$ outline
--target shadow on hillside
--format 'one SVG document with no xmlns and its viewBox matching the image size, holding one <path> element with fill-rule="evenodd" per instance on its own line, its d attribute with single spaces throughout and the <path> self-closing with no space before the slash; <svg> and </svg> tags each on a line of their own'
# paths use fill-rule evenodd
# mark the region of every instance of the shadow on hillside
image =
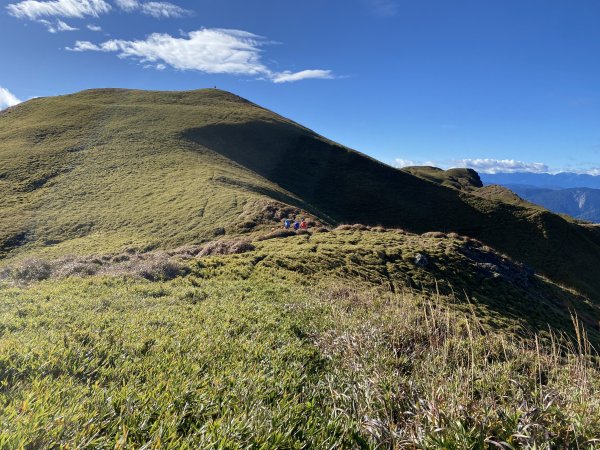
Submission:
<svg viewBox="0 0 600 450">
<path fill-rule="evenodd" d="M 480 226 L 469 218 L 479 213 L 476 209 L 459 200 L 458 193 L 418 179 L 356 152 L 330 142 L 298 126 L 282 122 L 253 121 L 242 124 L 229 125 L 225 124 L 213 125 L 185 131 L 184 137 L 220 154 L 282 187 L 339 222 L 392 226 L 402 223 L 405 228 L 418 232 L 444 229 L 449 222 L 445 216 L 453 215 L 451 230 L 473 235 L 480 233 Z"/>
<path fill-rule="evenodd" d="M 327 140 L 298 125 L 280 120 L 219 124 L 185 130 L 183 138 L 218 153 L 273 182 L 339 223 L 358 223 L 403 228 L 413 232 L 439 231 L 454 232 L 476 238 L 517 260 L 522 261 L 555 280 L 573 286 L 600 300 L 600 280 L 596 268 L 600 266 L 600 238 L 598 234 L 569 223 L 555 215 L 474 196 L 421 179 Z"/>
</svg>

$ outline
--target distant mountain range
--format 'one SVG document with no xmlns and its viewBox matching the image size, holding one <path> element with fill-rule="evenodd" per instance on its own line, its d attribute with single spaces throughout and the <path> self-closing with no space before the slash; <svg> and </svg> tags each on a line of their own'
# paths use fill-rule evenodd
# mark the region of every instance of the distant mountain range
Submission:
<svg viewBox="0 0 600 450">
<path fill-rule="evenodd" d="M 480 178 L 484 184 L 497 184 L 505 186 L 513 185 L 523 185 L 554 189 L 581 188 L 585 188 L 600 189 L 600 176 L 563 172 L 555 174 L 541 173 L 517 172 L 519 173 L 503 173 L 489 174 L 481 173 Z"/>
<path fill-rule="evenodd" d="M 583 188 L 551 189 L 525 185 L 507 185 L 505 186 L 524 199 L 542 206 L 554 212 L 567 214 L 577 219 L 600 223 L 600 189 Z"/>
<path fill-rule="evenodd" d="M 511 190 L 525 200 L 542 206 L 553 212 L 569 215 L 577 219 L 600 223 L 600 176 L 563 172 L 558 174 L 536 173 L 512 173 L 480 174 L 480 178 L 485 185 L 495 184 L 503 186 Z"/>
</svg>

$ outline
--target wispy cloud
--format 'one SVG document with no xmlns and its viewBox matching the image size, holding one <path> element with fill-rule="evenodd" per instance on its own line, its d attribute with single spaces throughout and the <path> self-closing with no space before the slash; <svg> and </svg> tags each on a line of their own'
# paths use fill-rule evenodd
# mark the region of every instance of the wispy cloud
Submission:
<svg viewBox="0 0 600 450">
<path fill-rule="evenodd" d="M 393 164 L 394 167 L 401 168 L 411 166 L 429 166 L 438 167 L 443 169 L 458 168 L 470 168 L 475 170 L 480 173 L 494 174 L 499 173 L 543 173 L 556 174 L 562 172 L 600 176 L 600 167 L 598 167 L 597 162 L 580 162 L 574 165 L 567 165 L 560 168 L 551 167 L 544 163 L 538 162 L 527 162 L 511 159 L 478 158 L 470 159 L 439 160 L 427 161 L 396 158 Z"/>
<path fill-rule="evenodd" d="M 68 31 L 77 31 L 79 28 L 72 27 L 59 19 L 55 21 L 51 21 L 42 19 L 37 22 L 44 24 L 50 33 L 54 33 Z"/>
<path fill-rule="evenodd" d="M 86 17 L 92 17 L 97 18 L 101 15 L 109 13 L 113 8 L 106 0 L 50 0 L 46 1 L 36 0 L 26 0 L 9 4 L 5 7 L 9 14 L 16 18 L 35 21 L 44 25 L 52 33 L 78 30 L 58 18 L 82 19 Z M 175 18 L 192 15 L 192 11 L 180 7 L 170 2 L 155 1 L 143 2 L 136 0 L 114 0 L 117 7 L 126 12 L 138 11 L 143 14 L 157 18 Z M 87 28 L 93 31 L 102 31 L 98 25 L 88 25 Z"/>
<path fill-rule="evenodd" d="M 393 0 L 366 0 L 369 4 L 375 14 L 379 16 L 386 17 L 391 17 L 396 15 L 398 11 L 398 5 L 397 1 Z"/>
<path fill-rule="evenodd" d="M 10 4 L 6 7 L 10 15 L 17 18 L 35 20 L 51 17 L 76 18 L 83 18 L 87 16 L 98 17 L 102 14 L 108 13 L 111 9 L 111 5 L 103 0 L 62 0 L 48 1 L 26 0 L 18 3 Z"/>
<path fill-rule="evenodd" d="M 423 166 L 433 166 L 445 169 L 454 168 L 470 168 L 482 173 L 513 173 L 518 172 L 545 173 L 554 172 L 557 170 L 552 170 L 548 165 L 540 162 L 526 162 L 510 159 L 477 158 L 473 159 L 462 159 L 439 161 L 418 161 L 396 158 L 394 165 L 399 168 L 403 167 L 416 165 Z"/>
<path fill-rule="evenodd" d="M 294 72 L 287 71 L 279 72 L 272 71 L 261 61 L 261 47 L 268 43 L 263 37 L 245 31 L 225 29 L 202 29 L 188 33 L 184 33 L 182 37 L 174 37 L 168 34 L 155 33 L 143 40 L 132 41 L 120 40 L 111 40 L 96 44 L 89 41 L 77 41 L 73 47 L 67 50 L 81 52 L 86 51 L 115 52 L 119 58 L 131 58 L 146 66 L 154 66 L 160 70 L 166 65 L 182 71 L 197 71 L 205 73 L 242 75 L 268 79 L 276 83 L 292 82 L 310 78 L 333 78 L 332 71 L 319 69 Z"/>
<path fill-rule="evenodd" d="M 156 18 L 177 18 L 193 14 L 192 11 L 184 9 L 178 6 L 171 3 L 165 2 L 149 2 L 141 5 L 140 11 L 144 14 L 149 15 Z"/>
<path fill-rule="evenodd" d="M 19 99 L 7 89 L 0 86 L 0 110 L 13 106 L 21 102 L 21 100 Z"/>
<path fill-rule="evenodd" d="M 412 160 L 400 158 L 396 158 L 393 165 L 398 168 L 413 166 L 430 166 L 443 168 L 444 164 L 437 161 L 422 161 Z"/>
<path fill-rule="evenodd" d="M 140 3 L 136 0 L 115 0 L 116 5 L 123 10 L 130 12 L 138 8 Z"/>
<path fill-rule="evenodd" d="M 525 162 L 512 159 L 502 159 L 478 158 L 476 159 L 464 159 L 455 161 L 453 167 L 464 167 L 471 168 L 479 172 L 486 173 L 508 173 L 521 172 L 542 173 L 550 171 L 548 165 L 540 162 Z"/>
<path fill-rule="evenodd" d="M 600 176 L 600 168 L 589 168 L 591 169 L 579 170 L 581 171 L 576 171 L 576 173 L 585 174 L 596 176 Z"/>
<path fill-rule="evenodd" d="M 137 0 L 116 0 L 117 6 L 124 11 L 129 12 L 139 11 L 144 14 L 157 18 L 177 18 L 187 16 L 193 14 L 192 11 L 184 9 L 179 6 L 169 2 L 159 2 L 155 1 L 145 2 L 140 2 Z"/>
<path fill-rule="evenodd" d="M 102 31 L 102 27 L 93 24 L 89 24 L 85 27 L 88 29 L 95 32 L 99 32 Z"/>
<path fill-rule="evenodd" d="M 59 18 L 75 18 L 79 19 L 87 16 L 98 17 L 102 14 L 108 13 L 111 9 L 111 5 L 103 0 L 64 0 L 48 1 L 26 0 L 18 3 L 10 4 L 6 7 L 10 15 L 20 19 L 28 19 L 43 24 L 50 33 L 55 33 L 67 31 L 76 31 L 78 28 L 71 26 Z"/>
<path fill-rule="evenodd" d="M 306 79 L 330 79 L 334 78 L 331 70 L 304 70 L 297 72 L 293 73 L 289 71 L 286 71 L 278 73 L 274 73 L 271 78 L 273 82 L 278 83 L 293 82 Z"/>
<path fill-rule="evenodd" d="M 419 165 L 419 163 L 414 161 L 415 160 L 411 160 L 400 158 L 396 158 L 394 161 L 394 166 L 398 168 L 408 167 L 411 166 Z"/>
</svg>

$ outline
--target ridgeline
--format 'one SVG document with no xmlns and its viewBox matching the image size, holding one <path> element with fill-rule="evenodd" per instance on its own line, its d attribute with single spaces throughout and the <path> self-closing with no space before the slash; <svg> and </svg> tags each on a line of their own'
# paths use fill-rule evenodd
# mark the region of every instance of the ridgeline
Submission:
<svg viewBox="0 0 600 450">
<path fill-rule="evenodd" d="M 5 259 L 39 252 L 50 256 L 118 251 L 128 247 L 142 249 L 167 248 L 210 240 L 223 232 L 234 235 L 277 226 L 281 217 L 293 210 L 302 211 L 326 224 L 355 223 L 401 228 L 418 233 L 433 231 L 452 232 L 478 239 L 554 280 L 600 300 L 600 229 L 581 226 L 538 208 L 478 196 L 448 183 L 444 185 L 389 166 L 330 141 L 293 122 L 230 93 L 212 89 L 184 92 L 157 92 L 101 88 L 58 97 L 34 99 L 0 114 L 0 195 L 4 202 L 0 214 L 0 252 Z"/>
</svg>

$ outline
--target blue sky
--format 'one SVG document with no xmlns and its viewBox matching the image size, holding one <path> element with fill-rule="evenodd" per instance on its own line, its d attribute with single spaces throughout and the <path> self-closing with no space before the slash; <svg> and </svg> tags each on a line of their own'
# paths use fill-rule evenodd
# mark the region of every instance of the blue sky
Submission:
<svg viewBox="0 0 600 450">
<path fill-rule="evenodd" d="M 507 170 L 554 171 L 562 169 L 600 173 L 600 3 L 596 0 L 561 1 L 521 0 L 460 1 L 444 0 L 306 0 L 300 1 L 174 0 L 170 2 L 139 0 L 0 0 L 0 107 L 36 96 L 56 95 L 96 87 L 181 90 L 215 86 L 229 90 L 295 120 L 332 139 L 390 164 L 430 163 L 445 167 L 466 165 L 488 171 Z"/>
</svg>

